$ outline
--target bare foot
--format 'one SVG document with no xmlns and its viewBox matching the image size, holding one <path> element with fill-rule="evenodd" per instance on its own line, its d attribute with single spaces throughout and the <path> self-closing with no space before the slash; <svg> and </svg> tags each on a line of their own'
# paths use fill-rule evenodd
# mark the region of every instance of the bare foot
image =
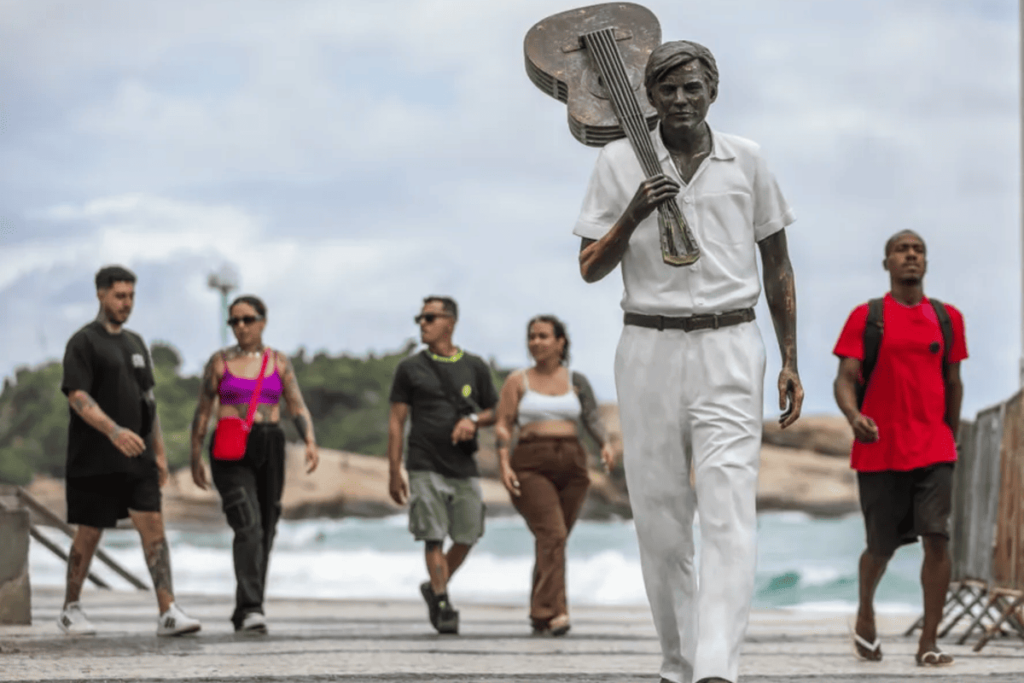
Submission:
<svg viewBox="0 0 1024 683">
<path fill-rule="evenodd" d="M 859 609 L 854 630 L 854 643 L 858 656 L 867 661 L 881 661 L 883 656 L 880 642 L 877 637 L 876 627 L 873 614 L 868 615 Z"/>
</svg>

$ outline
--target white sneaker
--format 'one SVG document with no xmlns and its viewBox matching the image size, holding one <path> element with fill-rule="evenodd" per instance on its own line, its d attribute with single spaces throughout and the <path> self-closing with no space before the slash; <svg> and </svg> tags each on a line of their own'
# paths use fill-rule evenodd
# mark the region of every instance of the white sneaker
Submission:
<svg viewBox="0 0 1024 683">
<path fill-rule="evenodd" d="M 72 635 L 94 635 L 97 631 L 91 622 L 90 622 L 81 608 L 80 603 L 76 601 L 68 604 L 62 611 L 57 621 L 58 626 L 65 634 Z"/>
<path fill-rule="evenodd" d="M 258 633 L 266 634 L 268 630 L 266 618 L 262 613 L 256 612 L 250 612 L 244 616 L 243 620 L 238 630 L 239 632 Z"/>
<path fill-rule="evenodd" d="M 167 610 L 158 618 L 157 636 L 174 636 L 187 634 L 197 632 L 201 629 L 201 625 L 200 621 L 185 614 L 179 607 L 173 602 Z"/>
</svg>

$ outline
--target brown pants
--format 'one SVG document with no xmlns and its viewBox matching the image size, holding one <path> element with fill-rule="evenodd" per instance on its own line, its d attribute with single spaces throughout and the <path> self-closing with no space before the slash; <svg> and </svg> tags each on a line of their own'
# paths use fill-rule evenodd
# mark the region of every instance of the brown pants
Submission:
<svg viewBox="0 0 1024 683">
<path fill-rule="evenodd" d="M 535 438 L 519 443 L 513 452 L 510 463 L 520 483 L 521 496 L 512 498 L 513 504 L 524 518 L 535 537 L 535 564 L 533 575 L 530 617 L 535 627 L 542 628 L 555 616 L 567 614 L 565 576 L 565 549 L 568 535 L 582 506 L 589 484 L 585 451 L 575 437 Z"/>
</svg>

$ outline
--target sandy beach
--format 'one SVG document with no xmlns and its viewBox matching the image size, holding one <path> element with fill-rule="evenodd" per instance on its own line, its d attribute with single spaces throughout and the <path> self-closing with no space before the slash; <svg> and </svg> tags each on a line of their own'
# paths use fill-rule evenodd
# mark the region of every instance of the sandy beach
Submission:
<svg viewBox="0 0 1024 683">
<path fill-rule="evenodd" d="M 61 592 L 55 589 L 33 590 L 33 626 L 0 626 L 0 681 L 362 681 L 380 683 L 394 681 L 656 683 L 660 652 L 647 608 L 580 608 L 573 611 L 573 630 L 559 639 L 531 637 L 522 607 L 461 604 L 462 635 L 438 636 L 427 623 L 424 604 L 414 601 L 269 600 L 267 610 L 271 630 L 268 636 L 240 636 L 233 633 L 227 617 L 231 609 L 231 598 L 190 595 L 179 596 L 180 605 L 204 621 L 202 634 L 168 640 L 155 637 L 155 607 L 151 593 L 87 589 L 82 601 L 100 633 L 95 637 L 63 637 L 54 622 L 61 603 Z M 954 682 L 1019 683 L 1024 675 L 1024 642 L 1017 638 L 996 639 L 977 654 L 949 638 L 942 646 L 958 658 L 953 666 L 940 669 L 917 668 L 912 659 L 917 639 L 899 636 L 913 619 L 907 616 L 879 618 L 885 659 L 881 664 L 862 663 L 853 656 L 847 629 L 850 615 L 767 610 L 753 614 L 740 670 L 742 683 L 855 682 L 893 683 L 911 678 Z"/>
</svg>

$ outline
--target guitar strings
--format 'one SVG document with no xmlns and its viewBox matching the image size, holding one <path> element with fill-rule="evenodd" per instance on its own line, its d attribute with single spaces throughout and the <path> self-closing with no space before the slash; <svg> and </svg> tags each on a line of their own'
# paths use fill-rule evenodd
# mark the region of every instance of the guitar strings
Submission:
<svg viewBox="0 0 1024 683">
<path fill-rule="evenodd" d="M 613 106 L 625 132 L 633 144 L 645 173 L 650 176 L 660 172 L 645 126 L 637 126 L 637 119 L 643 120 L 642 113 L 627 85 L 628 81 L 621 59 L 617 51 L 611 29 L 604 29 L 583 35 L 584 43 L 594 58 L 601 72 Z"/>
<path fill-rule="evenodd" d="M 585 46 L 593 57 L 603 77 L 613 106 L 625 132 L 631 143 L 646 176 L 651 177 L 663 173 L 651 140 L 645 118 L 632 92 L 622 59 L 614 38 L 613 29 L 606 28 L 584 34 L 582 38 Z M 698 251 L 689 233 L 689 228 L 675 198 L 658 205 L 660 227 L 663 232 L 662 246 L 669 256 L 679 256 L 677 239 L 681 243 L 687 255 Z M 670 235 L 663 234 L 666 229 Z"/>
</svg>

